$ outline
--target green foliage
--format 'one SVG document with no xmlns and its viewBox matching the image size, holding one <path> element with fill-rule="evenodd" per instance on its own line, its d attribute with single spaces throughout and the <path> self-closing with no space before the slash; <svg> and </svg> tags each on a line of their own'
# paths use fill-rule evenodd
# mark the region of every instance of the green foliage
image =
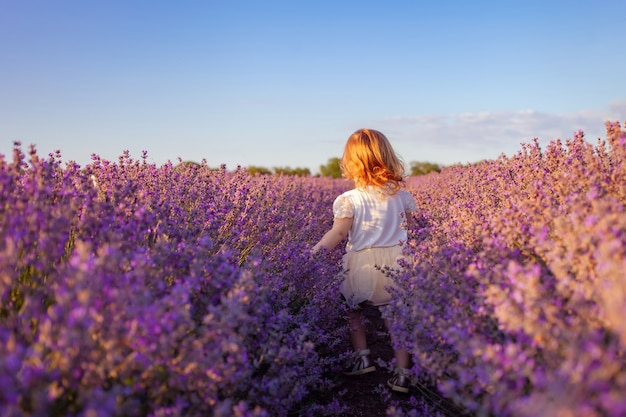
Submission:
<svg viewBox="0 0 626 417">
<path fill-rule="evenodd" d="M 302 168 L 298 167 L 291 169 L 293 168 L 287 167 L 274 167 L 273 169 L 275 174 L 278 175 L 297 176 L 299 177 L 310 176 L 310 170 L 307 168 Z"/>
<path fill-rule="evenodd" d="M 258 166 L 249 166 L 246 168 L 249 173 L 253 175 L 257 174 L 262 175 L 271 175 L 272 171 L 267 168 Z"/>
<path fill-rule="evenodd" d="M 410 163 L 410 167 L 411 175 L 415 176 L 424 175 L 434 171 L 437 172 L 441 172 L 441 166 L 435 163 L 427 162 L 419 162 L 415 161 Z"/>
<path fill-rule="evenodd" d="M 257 166 L 249 166 L 245 169 L 251 174 L 254 175 L 272 175 L 272 174 L 276 175 L 291 176 L 305 177 L 311 175 L 310 170 L 307 168 L 295 167 L 297 168 L 285 167 L 273 167 L 271 170 L 265 167 Z"/>
<path fill-rule="evenodd" d="M 334 157 L 329 159 L 326 165 L 320 165 L 320 174 L 323 176 L 327 176 L 335 178 L 340 178 L 342 175 L 340 165 L 340 158 Z"/>
</svg>

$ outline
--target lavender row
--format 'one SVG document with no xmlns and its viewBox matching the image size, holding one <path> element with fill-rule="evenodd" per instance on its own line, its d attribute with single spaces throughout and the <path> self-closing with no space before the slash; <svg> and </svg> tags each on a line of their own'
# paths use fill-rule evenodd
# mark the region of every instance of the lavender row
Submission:
<svg viewBox="0 0 626 417">
<path fill-rule="evenodd" d="M 97 159 L 83 168 L 71 162 L 62 166 L 60 154 L 41 159 L 33 148 L 26 157 L 17 143 L 12 160 L 0 158 L 0 387 L 0 415 L 145 415 L 156 416 L 179 415 L 247 416 L 286 415 L 337 415 L 344 406 L 328 396 L 321 402 L 316 395 L 334 388 L 326 374 L 338 368 L 342 353 L 335 348 L 343 336 L 343 311 L 336 292 L 337 259 L 329 263 L 310 258 L 307 248 L 331 222 L 330 203 L 347 184 L 322 178 L 252 177 L 243 170 L 210 169 L 206 164 L 152 165 L 123 155 L 117 163 Z"/>
<path fill-rule="evenodd" d="M 458 166 L 413 180 L 411 186 L 421 207 L 403 274 L 398 279 L 397 300 L 384 313 L 393 323 L 392 330 L 414 356 L 413 377 L 438 386 L 442 393 L 480 416 L 626 416 L 626 320 L 626 212 L 626 134 L 617 123 L 607 123 L 607 138 L 591 145 L 580 132 L 567 141 L 554 140 L 543 151 L 537 142 L 524 145 L 516 155 L 469 166 Z"/>
<path fill-rule="evenodd" d="M 341 251 L 333 251 L 328 259 L 310 258 L 307 250 L 331 224 L 331 200 L 348 186 L 344 182 L 320 178 L 254 177 L 242 170 L 211 169 L 204 163 L 155 166 L 124 155 L 115 163 L 94 157 L 93 163 L 83 168 L 71 163 L 62 166 L 60 154 L 41 159 L 33 149 L 27 159 L 17 145 L 12 160 L 0 158 L 0 378 L 2 415 L 340 415 L 346 408 L 329 394 L 336 388 L 329 376 L 341 365 L 340 341 L 346 339 L 343 307 L 338 298 L 335 276 Z M 413 378 L 437 385 L 442 393 L 478 415 L 625 415 L 626 370 L 623 353 L 626 340 L 624 317 L 626 138 L 618 123 L 607 125 L 607 141 L 591 146 L 580 134 L 565 143 L 554 141 L 543 151 L 535 141 L 513 157 L 449 168 L 440 173 L 412 179 L 410 187 L 420 205 L 394 303 L 384 311 L 397 337 L 413 354 Z"/>
</svg>

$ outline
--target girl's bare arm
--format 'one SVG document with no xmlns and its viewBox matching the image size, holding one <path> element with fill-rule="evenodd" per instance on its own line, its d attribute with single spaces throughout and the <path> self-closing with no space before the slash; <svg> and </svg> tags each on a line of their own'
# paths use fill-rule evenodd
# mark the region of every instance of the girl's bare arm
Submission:
<svg viewBox="0 0 626 417">
<path fill-rule="evenodd" d="M 325 234 L 320 240 L 312 249 L 312 253 L 317 253 L 320 249 L 325 248 L 330 251 L 342 241 L 347 235 L 352 226 L 353 218 L 336 218 L 331 229 L 327 232 Z"/>
</svg>

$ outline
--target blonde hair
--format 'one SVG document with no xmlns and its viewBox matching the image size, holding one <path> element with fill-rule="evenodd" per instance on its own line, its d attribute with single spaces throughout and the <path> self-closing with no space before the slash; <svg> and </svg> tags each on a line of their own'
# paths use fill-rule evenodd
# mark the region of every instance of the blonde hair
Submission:
<svg viewBox="0 0 626 417">
<path fill-rule="evenodd" d="M 401 158 L 396 154 L 387 138 L 381 132 L 371 129 L 359 129 L 349 137 L 345 146 L 340 166 L 344 177 L 353 181 L 358 189 L 370 186 L 376 186 L 383 187 L 386 192 L 393 195 L 404 185 L 403 180 L 405 169 Z"/>
</svg>

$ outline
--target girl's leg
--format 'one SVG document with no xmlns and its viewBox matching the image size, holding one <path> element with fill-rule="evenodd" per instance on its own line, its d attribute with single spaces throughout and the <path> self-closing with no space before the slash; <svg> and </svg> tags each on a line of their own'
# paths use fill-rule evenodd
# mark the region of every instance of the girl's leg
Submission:
<svg viewBox="0 0 626 417">
<path fill-rule="evenodd" d="M 358 356 L 356 360 L 349 368 L 344 371 L 344 375 L 361 375 L 375 371 L 376 369 L 369 356 L 371 351 L 367 349 L 366 330 L 363 321 L 362 310 L 352 310 L 348 313 L 350 337 L 355 352 Z"/>
<path fill-rule="evenodd" d="M 397 344 L 394 337 L 390 334 L 394 350 L 394 356 L 396 360 L 396 370 L 392 378 L 388 380 L 387 385 L 394 391 L 404 393 L 409 393 L 409 386 L 410 382 L 408 374 L 408 370 L 410 363 L 410 355 L 406 349 L 396 349 Z M 385 320 L 385 325 L 389 330 L 389 326 L 387 320 Z"/>
<path fill-rule="evenodd" d="M 405 349 L 398 350 L 394 349 L 394 355 L 397 363 L 397 367 L 400 368 L 409 368 L 410 360 L 410 356 L 407 350 Z"/>
<path fill-rule="evenodd" d="M 399 368 L 409 368 L 410 362 L 410 355 L 406 349 L 397 349 L 394 347 L 394 356 L 396 360 L 396 366 Z M 390 334 L 393 346 L 398 346 L 397 345 L 394 336 Z M 388 330 L 389 328 L 387 320 L 385 320 L 385 325 Z"/>
<path fill-rule="evenodd" d="M 348 314 L 349 324 L 350 339 L 352 344 L 355 351 L 358 351 L 367 349 L 366 330 L 364 324 L 362 320 L 362 309 L 356 310 L 350 310 Z"/>
<path fill-rule="evenodd" d="M 394 356 L 396 360 L 396 366 L 399 368 L 408 368 L 410 364 L 410 355 L 406 349 L 397 349 L 394 347 Z M 397 345 L 394 336 L 390 334 L 391 339 L 393 346 L 398 346 Z M 384 322 L 387 329 L 389 329 L 388 321 L 386 319 Z"/>
</svg>

